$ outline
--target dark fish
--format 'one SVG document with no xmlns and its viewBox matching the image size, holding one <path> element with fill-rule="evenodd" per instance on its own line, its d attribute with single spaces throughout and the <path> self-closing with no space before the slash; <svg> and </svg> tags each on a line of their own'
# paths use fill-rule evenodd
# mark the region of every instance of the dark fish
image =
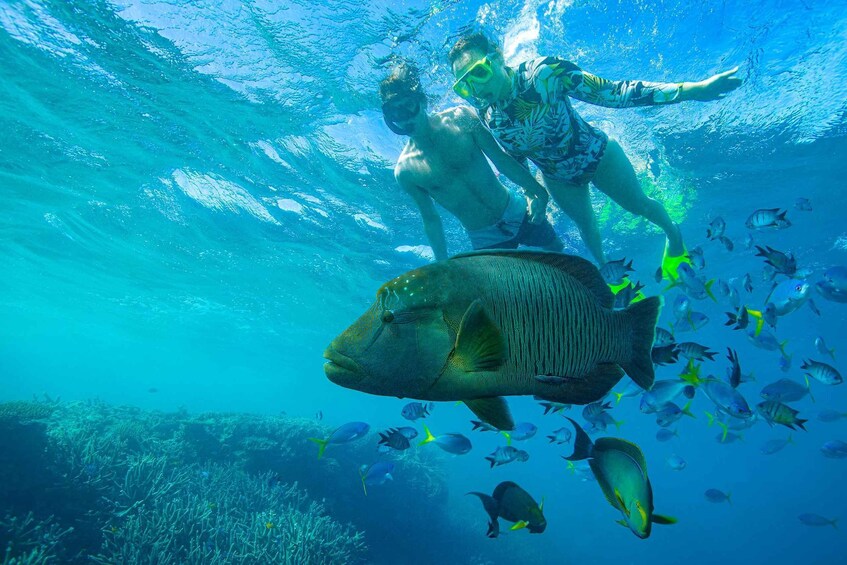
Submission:
<svg viewBox="0 0 847 565">
<path fill-rule="evenodd" d="M 811 513 L 805 513 L 798 516 L 798 519 L 804 524 L 810 526 L 831 526 L 837 529 L 836 522 L 837 524 L 837 519 L 829 519 L 819 515 Z"/>
<path fill-rule="evenodd" d="M 720 216 L 713 219 L 710 223 L 707 229 L 706 233 L 706 237 L 711 240 L 717 239 L 724 235 L 726 227 L 726 223 L 724 219 Z"/>
<path fill-rule="evenodd" d="M 664 273 L 662 267 L 660 267 L 662 266 L 658 267 L 654 274 L 654 279 L 656 283 L 661 284 L 664 279 Z"/>
<path fill-rule="evenodd" d="M 687 403 L 682 409 L 676 404 L 672 402 L 668 402 L 659 409 L 656 413 L 656 422 L 659 427 L 666 428 L 679 420 L 684 415 L 695 418 L 694 414 L 690 410 L 691 402 Z"/>
<path fill-rule="evenodd" d="M 668 345 L 675 343 L 675 340 L 671 332 L 660 327 L 656 327 L 655 332 L 654 347 L 660 347 Z"/>
<path fill-rule="evenodd" d="M 815 360 L 805 360 L 801 368 L 807 375 L 824 384 L 831 385 L 841 384 L 843 379 L 839 372 L 832 366 Z"/>
<path fill-rule="evenodd" d="M 806 431 L 804 424 L 808 420 L 797 418 L 798 411 L 783 403 L 772 400 L 767 400 L 757 405 L 759 413 L 770 425 L 777 424 L 781 424 L 793 430 L 795 425 Z"/>
<path fill-rule="evenodd" d="M 555 402 L 586 404 L 604 397 L 625 373 L 647 390 L 654 380 L 654 368 L 650 356 L 661 299 L 649 296 L 623 311 L 611 310 L 614 297 L 596 267 L 580 257 L 548 252 L 495 250 L 463 254 L 410 271 L 381 286 L 373 305 L 327 347 L 325 371 L 329 379 L 342 386 L 385 396 L 411 397 L 420 400 L 463 400 L 479 418 L 501 429 L 511 429 L 514 424 L 503 396 L 533 394 Z M 535 378 L 539 375 L 559 377 L 550 383 Z"/>
<path fill-rule="evenodd" d="M 571 462 L 588 459 L 589 465 L 608 502 L 624 516 L 618 523 L 628 526 L 635 535 L 642 539 L 649 538 L 653 524 L 674 524 L 676 519 L 654 513 L 653 493 L 647 470 L 646 460 L 641 449 L 635 444 L 618 438 L 602 437 L 593 444 L 585 431 L 573 420 L 569 419 L 574 427 L 576 434 L 573 455 L 564 457 Z"/>
<path fill-rule="evenodd" d="M 746 292 L 751 293 L 753 290 L 752 280 L 750 274 L 748 273 L 744 275 L 743 282 L 743 287 Z"/>
<path fill-rule="evenodd" d="M 749 324 L 749 313 L 746 307 L 742 307 L 738 313 L 726 312 L 728 319 L 725 323 L 725 326 L 732 326 L 732 330 L 744 330 Z"/>
<path fill-rule="evenodd" d="M 478 492 L 471 492 L 467 494 L 479 497 L 490 519 L 487 534 L 491 539 L 499 536 L 499 524 L 498 517 L 515 524 L 509 529 L 514 530 L 525 528 L 531 533 L 543 533 L 547 525 L 542 506 L 537 504 L 533 498 L 523 489 L 515 483 L 510 481 L 506 481 L 497 485 L 491 496 Z"/>
<path fill-rule="evenodd" d="M 320 421 L 321 420 L 323 419 L 323 415 L 322 411 L 318 411 L 315 416 L 316 420 Z"/>
<path fill-rule="evenodd" d="M 736 351 L 730 348 L 727 348 L 727 357 L 730 362 L 730 366 L 727 370 L 728 380 L 732 388 L 737 388 L 741 381 L 741 369 L 739 359 Z"/>
<path fill-rule="evenodd" d="M 779 251 L 768 246 L 762 247 L 756 245 L 756 256 L 764 258 L 767 264 L 773 267 L 777 273 L 786 275 L 790 277 L 796 273 L 797 269 L 796 260 L 792 254 Z"/>
<path fill-rule="evenodd" d="M 826 281 L 819 281 L 815 286 L 816 290 L 827 300 L 840 303 L 847 303 L 847 291 L 840 290 L 830 283 Z"/>
<path fill-rule="evenodd" d="M 607 284 L 612 285 L 620 284 L 627 273 L 634 271 L 631 260 L 627 263 L 625 258 L 614 261 L 609 261 L 600 267 L 600 273 Z"/>
<path fill-rule="evenodd" d="M 638 295 L 645 286 L 636 280 L 636 284 L 630 283 L 625 286 L 615 294 L 614 309 L 621 310 L 627 308 L 630 304 Z"/>
<path fill-rule="evenodd" d="M 695 342 L 683 342 L 676 345 L 682 355 L 688 359 L 691 359 L 699 361 L 703 361 L 707 359 L 712 361 L 717 352 L 709 351 L 709 348 Z"/>
<path fill-rule="evenodd" d="M 726 502 L 731 504 L 731 493 L 725 493 L 717 489 L 712 488 L 705 491 L 704 495 L 706 499 L 710 502 L 715 503 L 722 503 Z"/>
<path fill-rule="evenodd" d="M 651 357 L 654 364 L 662 366 L 675 363 L 678 361 L 679 351 L 674 343 L 663 347 L 654 347 L 651 353 Z"/>
<path fill-rule="evenodd" d="M 727 251 L 732 252 L 734 249 L 734 245 L 732 241 L 732 240 L 725 236 L 721 236 L 719 239 L 720 241 L 724 246 Z"/>
<path fill-rule="evenodd" d="M 587 421 L 591 422 L 597 420 L 603 412 L 612 408 L 611 402 L 598 401 L 587 405 L 583 408 L 582 415 Z"/>
<path fill-rule="evenodd" d="M 322 457 L 326 448 L 330 444 L 342 444 L 351 442 L 365 436 L 370 429 L 369 423 L 361 422 L 350 422 L 335 429 L 326 439 L 314 438 L 307 438 L 311 441 L 319 445 L 318 459 Z"/>
<path fill-rule="evenodd" d="M 520 450 L 512 446 L 500 446 L 490 455 L 485 457 L 485 460 L 489 461 L 491 468 L 504 465 L 516 461 L 524 462 L 528 460 L 529 456 L 527 452 L 523 450 Z"/>
<path fill-rule="evenodd" d="M 379 433 L 379 440 L 378 445 L 384 445 L 392 449 L 400 451 L 408 449 L 410 446 L 410 440 L 403 433 L 396 428 L 391 428 L 383 432 Z"/>
<path fill-rule="evenodd" d="M 401 411 L 402 417 L 408 420 L 413 421 L 423 418 L 429 416 L 434 408 L 434 403 L 430 402 L 428 403 L 414 402 L 410 402 L 403 407 Z"/>
<path fill-rule="evenodd" d="M 801 197 L 798 197 L 795 201 L 795 208 L 799 211 L 812 211 L 812 205 L 809 199 Z"/>
<path fill-rule="evenodd" d="M 158 393 L 159 391 L 158 389 L 154 387 L 150 387 L 147 392 L 150 393 Z"/>
<path fill-rule="evenodd" d="M 750 229 L 760 230 L 765 229 L 784 229 L 789 227 L 793 224 L 786 218 L 786 211 L 781 211 L 778 209 L 758 209 L 749 216 L 745 223 L 746 227 Z"/>
</svg>

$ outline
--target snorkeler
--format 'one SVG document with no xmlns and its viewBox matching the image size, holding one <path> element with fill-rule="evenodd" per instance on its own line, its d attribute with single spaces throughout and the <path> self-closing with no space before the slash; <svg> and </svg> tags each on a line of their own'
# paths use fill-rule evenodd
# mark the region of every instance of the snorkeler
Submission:
<svg viewBox="0 0 847 565">
<path fill-rule="evenodd" d="M 417 70 L 407 62 L 395 67 L 390 74 L 379 86 L 385 122 L 394 133 L 410 137 L 395 166 L 395 177 L 399 185 L 412 196 L 420 211 L 425 231 L 436 260 L 446 259 L 448 255 L 443 226 L 434 204 L 436 202 L 456 217 L 467 231 L 474 249 L 517 248 L 520 244 L 561 252 L 563 245 L 545 216 L 549 195 L 530 173 L 504 151 L 479 121 L 471 108 L 462 106 L 431 114 L 427 113 L 427 99 L 421 87 Z M 526 197 L 511 192 L 499 182 L 487 161 L 486 156 L 502 174 L 525 189 Z"/>
<path fill-rule="evenodd" d="M 588 103 L 613 108 L 668 104 L 690 100 L 707 101 L 719 99 L 742 83 L 735 75 L 737 68 L 711 77 L 701 82 L 658 83 L 639 81 L 610 81 L 585 72 L 571 62 L 555 57 L 543 57 L 524 62 L 514 69 L 505 65 L 501 50 L 481 33 L 461 37 L 448 54 L 456 80 L 452 89 L 474 106 L 481 121 L 509 154 L 522 163 L 528 158 L 538 167 L 540 179 L 559 206 L 576 224 L 590 252 L 600 264 L 605 263 L 600 234 L 589 196 L 589 182 L 629 212 L 642 216 L 662 229 L 667 237 L 661 272 L 666 279 L 676 280 L 678 264 L 688 261 L 680 227 L 673 222 L 662 204 L 644 194 L 631 163 L 619 144 L 581 118 L 571 106 L 569 96 Z"/>
</svg>

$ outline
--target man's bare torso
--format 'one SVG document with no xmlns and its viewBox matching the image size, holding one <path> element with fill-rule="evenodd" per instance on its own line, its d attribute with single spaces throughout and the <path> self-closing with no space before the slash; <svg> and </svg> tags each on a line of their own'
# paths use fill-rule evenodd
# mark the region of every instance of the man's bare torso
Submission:
<svg viewBox="0 0 847 565">
<path fill-rule="evenodd" d="M 468 126 L 469 120 L 477 121 L 468 108 L 458 107 L 429 116 L 432 132 L 430 139 L 418 141 L 409 140 L 396 165 L 395 172 L 404 176 L 413 185 L 429 194 L 432 199 L 455 216 L 467 230 L 477 230 L 494 224 L 500 220 L 509 200 L 508 190 L 498 181 L 483 153 L 477 145 Z"/>
</svg>

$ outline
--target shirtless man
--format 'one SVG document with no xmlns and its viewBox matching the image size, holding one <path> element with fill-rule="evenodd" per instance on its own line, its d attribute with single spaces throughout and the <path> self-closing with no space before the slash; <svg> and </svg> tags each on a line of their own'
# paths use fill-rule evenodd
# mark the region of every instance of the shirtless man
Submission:
<svg viewBox="0 0 847 565">
<path fill-rule="evenodd" d="M 399 185 L 412 196 L 421 213 L 425 231 L 437 261 L 446 259 L 448 254 L 442 222 L 433 202 L 436 202 L 455 216 L 467 231 L 474 249 L 516 249 L 520 244 L 561 252 L 563 245 L 546 218 L 548 193 L 529 172 L 502 150 L 491 135 L 482 125 L 471 108 L 457 107 L 433 114 L 427 114 L 427 99 L 421 88 L 416 69 L 408 64 L 400 64 L 380 85 L 383 115 L 387 125 L 395 133 L 410 137 L 395 167 L 395 177 Z M 527 198 L 511 192 L 498 181 L 485 157 L 491 161 L 498 170 L 526 190 Z"/>
</svg>

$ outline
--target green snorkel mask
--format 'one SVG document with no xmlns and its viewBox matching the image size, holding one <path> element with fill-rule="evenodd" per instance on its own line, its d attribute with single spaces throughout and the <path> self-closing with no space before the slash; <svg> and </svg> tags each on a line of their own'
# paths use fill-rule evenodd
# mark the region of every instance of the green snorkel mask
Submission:
<svg viewBox="0 0 847 565">
<path fill-rule="evenodd" d="M 492 79 L 494 74 L 491 62 L 492 57 L 497 53 L 489 53 L 466 69 L 464 73 L 456 80 L 452 87 L 454 92 L 459 96 L 477 105 L 478 99 L 474 90 L 474 84 L 486 84 Z"/>
</svg>

